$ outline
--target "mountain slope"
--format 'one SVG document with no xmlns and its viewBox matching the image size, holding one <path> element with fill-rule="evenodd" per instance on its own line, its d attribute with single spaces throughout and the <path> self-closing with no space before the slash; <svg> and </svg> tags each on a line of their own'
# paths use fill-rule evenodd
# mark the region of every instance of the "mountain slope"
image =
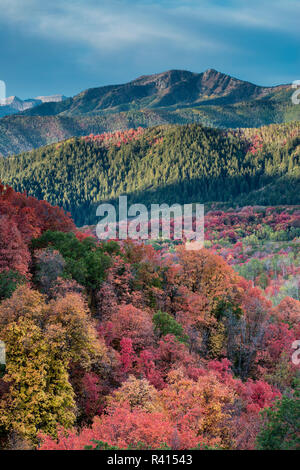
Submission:
<svg viewBox="0 0 300 470">
<path fill-rule="evenodd" d="M 77 225 L 96 224 L 96 206 L 99 201 L 113 201 L 121 194 L 127 194 L 130 202 L 149 204 L 156 203 L 227 202 L 231 204 L 300 204 L 300 122 L 277 126 L 271 126 L 259 129 L 248 129 L 231 132 L 207 128 L 200 125 L 170 126 L 158 126 L 150 129 L 81 138 L 74 138 L 14 157 L 0 160 L 0 179 L 18 191 L 24 191 L 40 199 L 45 199 L 52 204 L 61 206 L 71 212 Z"/>
<path fill-rule="evenodd" d="M 44 104 L 26 112 L 26 115 L 65 115 L 69 116 L 80 115 L 93 115 L 105 112 L 117 112 L 141 109 L 171 108 L 193 107 L 203 104 L 231 104 L 246 100 L 251 100 L 268 96 L 288 87 L 287 86 L 269 87 L 262 87 L 237 79 L 211 69 L 199 74 L 180 70 L 172 70 L 159 74 L 144 76 L 125 84 L 108 86 L 90 89 L 82 92 L 74 97 L 61 103 L 54 103 Z"/>
<path fill-rule="evenodd" d="M 164 124 L 178 124 L 201 123 L 208 126 L 231 128 L 248 127 L 257 127 L 274 123 L 281 123 L 300 120 L 300 106 L 293 105 L 290 99 L 291 90 L 283 90 L 280 99 L 272 97 L 268 99 L 263 99 L 223 106 L 209 105 L 204 105 L 197 108 L 184 108 L 172 110 L 158 108 L 107 114 L 99 116 L 26 116 L 16 115 L 0 119 L 0 155 L 6 156 L 23 152 L 75 136 L 82 136 L 92 133 L 97 134 L 108 131 L 125 130 L 140 127 L 149 127 Z"/>
</svg>

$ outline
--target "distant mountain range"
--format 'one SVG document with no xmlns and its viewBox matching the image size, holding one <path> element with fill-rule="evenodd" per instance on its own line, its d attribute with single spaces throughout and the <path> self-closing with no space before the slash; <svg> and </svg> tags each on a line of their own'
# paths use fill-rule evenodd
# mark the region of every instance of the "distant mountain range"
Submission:
<svg viewBox="0 0 300 470">
<path fill-rule="evenodd" d="M 15 96 L 11 96 L 0 101 L 0 117 L 2 117 L 24 111 L 45 103 L 54 102 L 60 102 L 67 98 L 62 95 L 56 94 L 58 95 L 44 96 L 39 96 L 35 98 L 23 100 Z"/>
<path fill-rule="evenodd" d="M 72 98 L 38 104 L 22 110 L 18 114 L 0 119 L 0 154 L 7 155 L 24 151 L 71 137 L 139 127 L 146 127 L 162 124 L 177 124 L 200 123 L 211 126 L 224 128 L 257 127 L 273 123 L 282 123 L 300 119 L 300 106 L 292 104 L 291 97 L 293 90 L 289 84 L 270 87 L 263 87 L 228 76 L 213 69 L 200 73 L 176 70 L 148 76 L 144 76 L 125 84 L 107 86 L 85 90 Z"/>
</svg>

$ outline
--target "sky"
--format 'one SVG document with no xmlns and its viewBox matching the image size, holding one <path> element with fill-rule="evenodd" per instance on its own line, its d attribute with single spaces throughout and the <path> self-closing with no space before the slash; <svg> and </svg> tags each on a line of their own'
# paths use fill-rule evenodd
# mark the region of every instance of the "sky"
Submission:
<svg viewBox="0 0 300 470">
<path fill-rule="evenodd" d="M 171 69 L 181 69 L 199 72 L 211 68 L 260 85 L 272 85 L 300 80 L 300 0 L 103 0 L 0 0 L 0 80 L 5 81 L 7 96 L 14 95 L 24 98 L 60 93 L 70 97 L 85 89 L 109 84 L 124 83 L 143 75 L 162 72 Z"/>
</svg>

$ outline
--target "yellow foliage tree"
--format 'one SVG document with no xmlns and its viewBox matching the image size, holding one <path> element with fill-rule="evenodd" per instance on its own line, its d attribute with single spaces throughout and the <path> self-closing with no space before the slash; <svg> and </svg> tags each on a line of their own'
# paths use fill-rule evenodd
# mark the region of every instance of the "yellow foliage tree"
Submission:
<svg viewBox="0 0 300 470">
<path fill-rule="evenodd" d="M 130 375 L 126 382 L 123 383 L 120 388 L 107 398 L 107 402 L 110 408 L 117 406 L 123 403 L 129 403 L 131 411 L 135 408 L 141 409 L 145 411 L 152 412 L 158 412 L 162 410 L 159 400 L 159 395 L 156 389 L 145 379 L 138 379 L 131 375 Z"/>
<path fill-rule="evenodd" d="M 33 290 L 27 285 L 17 289 L 11 297 L 0 304 L 0 339 L 6 343 L 7 365 L 4 380 L 9 383 L 9 392 L 4 395 L 0 404 L 1 415 L 0 424 L 6 431 L 12 431 L 24 438 L 35 442 L 39 431 L 55 435 L 58 424 L 68 428 L 74 425 L 76 409 L 73 388 L 69 381 L 69 368 L 72 363 L 88 371 L 93 366 L 100 375 L 106 373 L 112 366 L 105 344 L 99 340 L 87 306 L 80 294 L 74 293 L 66 294 L 64 298 L 60 298 L 47 304 L 43 295 Z"/>
<path fill-rule="evenodd" d="M 5 340 L 7 355 L 7 366 L 4 380 L 10 384 L 8 393 L 4 395 L 0 403 L 0 425 L 8 432 L 14 432 L 26 439 L 34 442 L 39 430 L 54 435 L 58 424 L 67 427 L 73 426 L 75 419 L 75 406 L 73 390 L 68 380 L 67 365 L 65 356 L 59 354 L 59 344 L 49 344 L 42 331 L 31 319 L 24 317 L 12 323 L 7 327 L 5 335 L 1 338 Z"/>
</svg>

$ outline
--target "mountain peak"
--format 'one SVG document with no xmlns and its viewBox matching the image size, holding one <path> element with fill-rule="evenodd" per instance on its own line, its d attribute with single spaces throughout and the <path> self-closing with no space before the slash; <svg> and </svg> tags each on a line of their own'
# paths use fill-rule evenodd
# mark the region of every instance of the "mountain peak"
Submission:
<svg viewBox="0 0 300 470">
<path fill-rule="evenodd" d="M 200 74 L 186 70 L 173 69 L 150 75 L 143 75 L 127 83 L 88 89 L 71 98 L 60 103 L 45 103 L 25 112 L 25 114 L 46 116 L 53 115 L 62 115 L 66 116 L 83 115 L 95 116 L 110 113 L 124 112 L 134 110 L 156 109 L 160 108 L 167 109 L 193 108 L 205 105 L 225 105 L 254 100 L 265 97 L 277 91 L 274 87 L 263 87 L 231 77 L 212 68 L 208 69 Z"/>
<path fill-rule="evenodd" d="M 14 95 L 12 96 L 10 96 L 4 99 L 3 102 L 6 104 L 4 105 L 9 105 L 15 102 L 22 102 L 22 100 L 16 96 Z"/>
<path fill-rule="evenodd" d="M 222 74 L 221 72 L 217 71 L 218 70 L 212 68 L 208 68 L 203 74 L 204 75 L 211 75 Z"/>
<path fill-rule="evenodd" d="M 184 70 L 180 70 L 172 69 L 167 71 L 159 73 L 148 75 L 144 75 L 130 82 L 135 84 L 142 85 L 152 83 L 157 83 L 162 82 L 171 84 L 180 81 L 185 80 L 197 74 Z"/>
</svg>

